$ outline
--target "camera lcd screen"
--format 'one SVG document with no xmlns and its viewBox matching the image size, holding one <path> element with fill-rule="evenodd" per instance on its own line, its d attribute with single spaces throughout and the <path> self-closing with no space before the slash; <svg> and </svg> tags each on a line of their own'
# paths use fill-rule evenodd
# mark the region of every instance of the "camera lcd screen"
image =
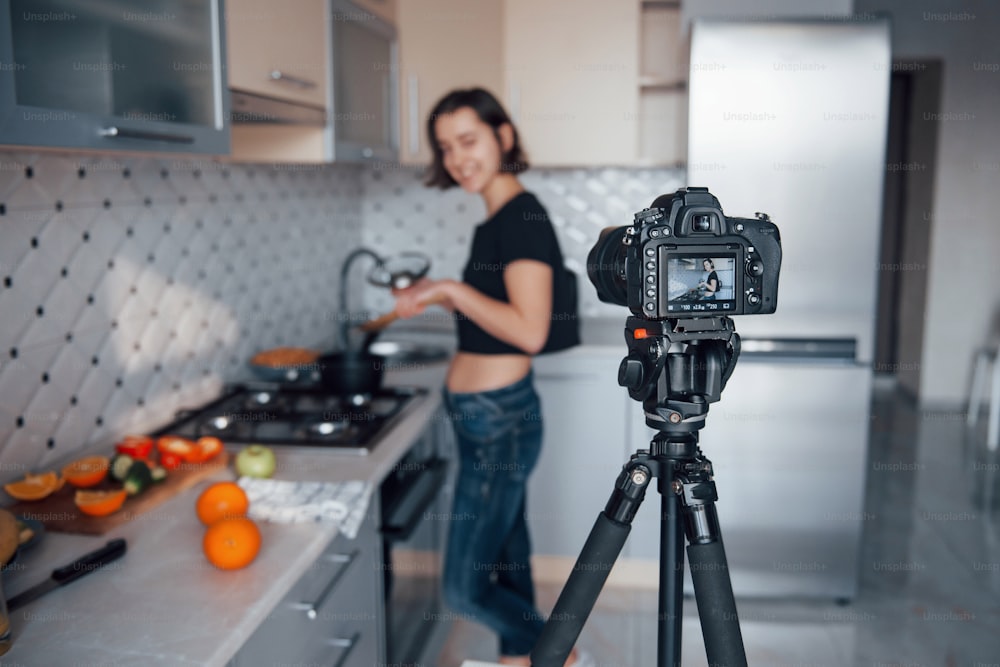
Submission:
<svg viewBox="0 0 1000 667">
<path fill-rule="evenodd" d="M 661 285 L 661 291 L 665 288 L 667 300 L 667 312 L 677 313 L 710 312 L 726 313 L 735 311 L 736 275 L 736 254 L 711 254 L 713 255 L 681 253 L 675 251 L 667 254 L 665 282 Z"/>
</svg>

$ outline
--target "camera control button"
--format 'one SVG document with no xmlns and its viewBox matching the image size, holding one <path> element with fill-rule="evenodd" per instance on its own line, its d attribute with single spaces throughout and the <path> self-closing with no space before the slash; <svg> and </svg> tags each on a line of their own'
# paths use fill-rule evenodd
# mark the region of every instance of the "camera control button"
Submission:
<svg viewBox="0 0 1000 667">
<path fill-rule="evenodd" d="M 747 295 L 747 300 L 750 305 L 758 305 L 760 301 L 760 297 L 755 293 L 751 293 Z"/>
<path fill-rule="evenodd" d="M 760 277 L 764 272 L 764 268 L 763 263 L 759 260 L 753 260 L 747 263 L 746 270 L 748 274 L 753 277 Z"/>
<path fill-rule="evenodd" d="M 646 277 L 646 282 L 650 284 L 655 284 L 656 280 L 656 278 L 654 275 L 650 275 Z"/>
<path fill-rule="evenodd" d="M 734 228 L 737 233 L 741 233 L 744 231 L 745 227 L 742 223 L 735 223 Z"/>
<path fill-rule="evenodd" d="M 645 304 L 645 309 L 648 311 L 654 311 L 655 309 L 655 305 L 653 302 L 649 302 Z"/>
<path fill-rule="evenodd" d="M 656 297 L 656 293 L 655 289 L 647 289 L 646 292 L 646 296 L 652 298 Z"/>
<path fill-rule="evenodd" d="M 645 251 L 646 256 L 650 257 L 654 257 L 656 253 L 656 251 L 652 248 L 647 248 Z"/>
<path fill-rule="evenodd" d="M 656 268 L 656 263 L 654 262 L 647 262 L 646 264 L 646 268 L 651 271 L 654 271 Z"/>
</svg>

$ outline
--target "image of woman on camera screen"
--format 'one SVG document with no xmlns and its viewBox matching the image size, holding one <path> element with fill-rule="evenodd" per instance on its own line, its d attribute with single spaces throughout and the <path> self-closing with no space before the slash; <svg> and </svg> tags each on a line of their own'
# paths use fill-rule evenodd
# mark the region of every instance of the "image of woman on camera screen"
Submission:
<svg viewBox="0 0 1000 667">
<path fill-rule="evenodd" d="M 499 636 L 500 664 L 530 665 L 529 655 L 544 624 L 536 605 L 529 561 L 531 548 L 525 515 L 527 479 L 539 457 L 542 441 L 542 409 L 533 384 L 532 356 L 578 345 L 575 276 L 564 269 L 562 252 L 547 213 L 537 198 L 525 189 L 516 175 L 529 167 L 515 127 L 497 99 L 483 88 L 451 91 L 435 105 L 426 123 L 433 155 L 426 184 L 444 189 L 456 186 L 483 199 L 487 218 L 476 226 L 462 279 L 423 280 L 408 289 L 395 291 L 397 313 L 405 319 L 420 314 L 431 301 L 455 313 L 458 345 L 447 374 L 444 398 L 456 437 L 459 463 L 443 576 L 444 597 L 450 608 L 488 627 Z M 575 649 L 566 665 L 585 665 Z"/>
<path fill-rule="evenodd" d="M 701 291 L 701 300 L 715 300 L 717 292 L 721 289 L 721 283 L 717 274 L 713 260 L 709 258 L 705 258 L 702 263 L 704 274 L 698 286 Z"/>
</svg>

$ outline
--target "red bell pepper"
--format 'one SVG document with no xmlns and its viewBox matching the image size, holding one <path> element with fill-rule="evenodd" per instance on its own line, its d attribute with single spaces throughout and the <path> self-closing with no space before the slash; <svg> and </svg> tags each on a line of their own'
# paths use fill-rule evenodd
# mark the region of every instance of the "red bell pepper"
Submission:
<svg viewBox="0 0 1000 667">
<path fill-rule="evenodd" d="M 130 456 L 134 459 L 148 460 L 153 450 L 154 443 L 151 437 L 144 435 L 126 435 L 120 442 L 115 445 L 115 449 L 118 453 Z"/>
</svg>

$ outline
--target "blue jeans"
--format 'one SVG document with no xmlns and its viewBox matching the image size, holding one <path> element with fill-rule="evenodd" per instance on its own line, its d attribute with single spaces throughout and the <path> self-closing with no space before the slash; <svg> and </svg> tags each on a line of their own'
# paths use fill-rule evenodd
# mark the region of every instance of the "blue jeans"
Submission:
<svg viewBox="0 0 1000 667">
<path fill-rule="evenodd" d="M 529 560 L 530 540 L 525 517 L 526 481 L 540 454 L 542 438 L 540 403 L 530 374 L 505 388 L 477 393 L 443 393 L 457 438 L 459 463 L 443 576 L 443 596 L 450 607 L 464 616 L 488 627 L 499 635 L 501 655 L 525 655 L 531 652 L 544 623 L 534 603 L 534 591 Z"/>
</svg>

